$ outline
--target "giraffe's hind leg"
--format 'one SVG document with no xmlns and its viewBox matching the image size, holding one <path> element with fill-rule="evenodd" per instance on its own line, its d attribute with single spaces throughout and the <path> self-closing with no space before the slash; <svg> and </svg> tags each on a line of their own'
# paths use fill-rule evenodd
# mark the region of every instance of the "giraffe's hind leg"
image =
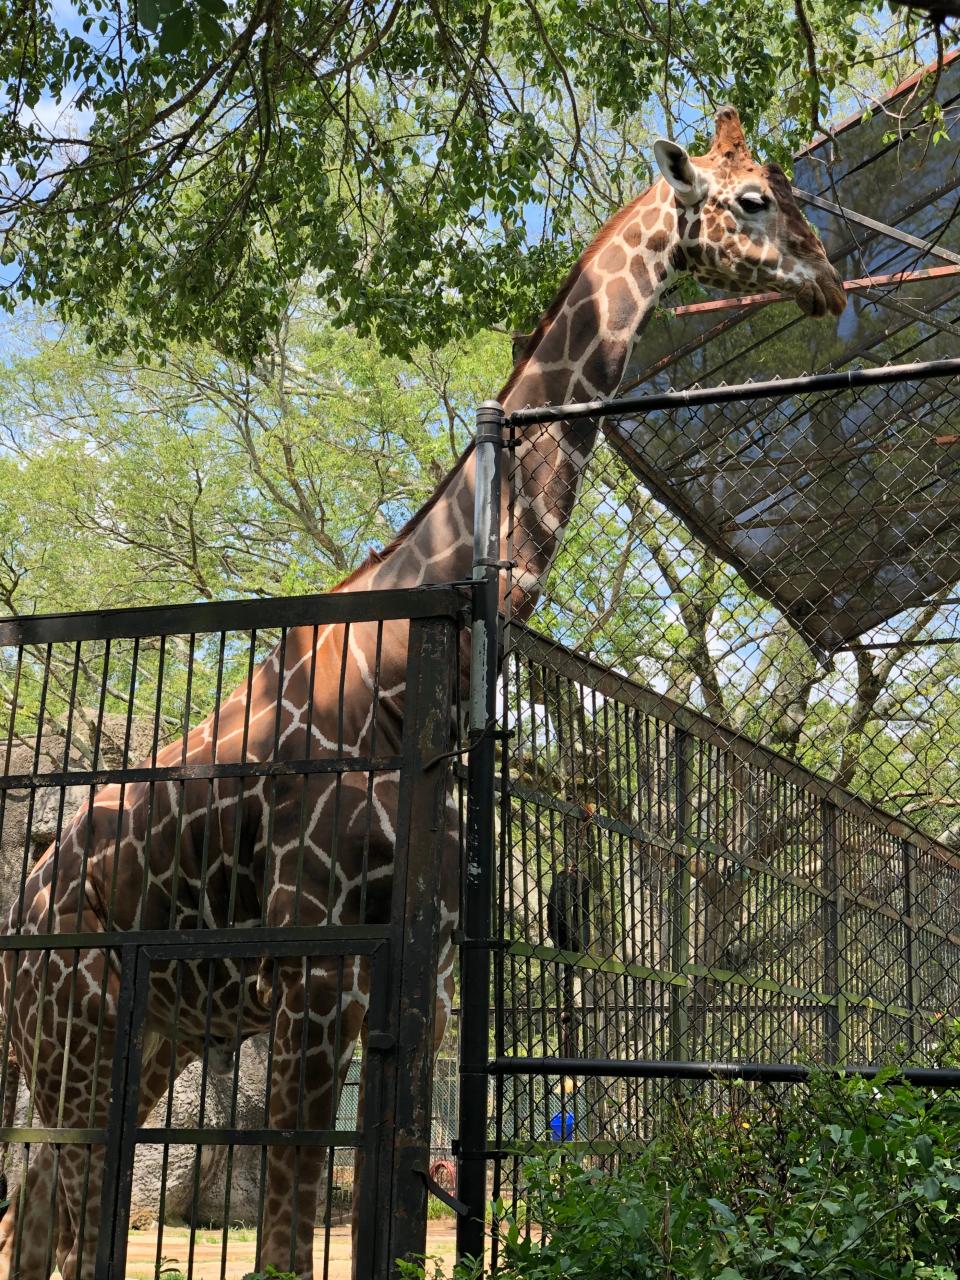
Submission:
<svg viewBox="0 0 960 1280">
<path fill-rule="evenodd" d="M 99 948 L 78 952 L 32 952 L 17 968 L 8 963 L 3 979 L 13 994 L 11 1022 L 13 1044 L 31 1100 L 28 1123 L 50 1128 L 106 1129 L 111 1096 L 110 1084 L 116 1039 L 115 1026 L 118 973 Z M 0 1280 L 47 1280 L 56 1261 L 64 1280 L 85 1280 L 93 1275 L 101 1222 L 104 1143 L 36 1147 L 0 1224 Z M 162 1093 L 169 1075 L 145 1063 L 143 1094 L 153 1093 L 151 1104 Z"/>
<path fill-rule="evenodd" d="M 67 1021 L 59 1017 L 45 1021 L 45 1028 L 58 1032 L 47 1039 L 38 1058 L 31 1093 L 36 1123 L 50 1127 L 105 1129 L 110 1099 L 110 1080 L 114 1048 L 113 1002 L 109 993 L 104 996 L 103 1018 L 96 1017 L 97 1001 L 91 1002 L 92 1017 L 83 1018 L 80 1006 L 75 1008 L 69 1034 L 59 1034 Z M 53 1165 L 60 1227 L 53 1239 L 58 1267 L 65 1280 L 93 1274 L 100 1223 L 104 1146 L 103 1142 L 87 1144 L 62 1144 Z M 10 1280 L 34 1280 L 35 1273 L 22 1269 L 14 1272 Z M 33 1213 L 32 1194 L 26 1193 L 26 1213 Z M 41 1275 L 50 1274 L 49 1263 Z M 113 975 L 106 975 L 107 987 Z"/>
<path fill-rule="evenodd" d="M 57 1237 L 56 1157 L 54 1148 L 48 1144 L 36 1144 L 25 1151 L 24 1167 L 19 1182 L 9 1193 L 9 1200 L 0 1222 L 0 1280 L 47 1280 L 54 1268 L 54 1253 Z"/>
<path fill-rule="evenodd" d="M 69 1230 L 61 1230 L 61 1242 L 58 1252 L 58 1264 L 63 1280 L 89 1280 L 94 1274 L 103 1172 L 104 1148 L 91 1149 L 86 1159 L 77 1158 L 61 1161 L 60 1174 L 61 1201 L 69 1221 Z M 190 1053 L 182 1049 L 178 1051 L 175 1064 L 171 1072 L 172 1045 L 168 1039 L 157 1041 L 149 1059 L 142 1063 L 138 1110 L 141 1123 L 192 1058 Z"/>
<path fill-rule="evenodd" d="M 264 987 L 276 985 L 276 1016 L 270 1102 L 270 1126 L 276 1129 L 332 1129 L 339 1095 L 366 1010 L 368 983 L 365 958 L 355 958 L 347 965 L 319 961 L 275 963 L 270 980 L 265 972 L 261 979 L 261 1001 L 270 1008 L 274 993 Z M 258 1272 L 272 1266 L 281 1271 L 292 1272 L 301 1280 L 312 1280 L 314 1233 L 326 1179 L 327 1149 L 316 1146 L 291 1147 L 272 1146 L 267 1154 L 261 1246 L 256 1265 Z"/>
</svg>

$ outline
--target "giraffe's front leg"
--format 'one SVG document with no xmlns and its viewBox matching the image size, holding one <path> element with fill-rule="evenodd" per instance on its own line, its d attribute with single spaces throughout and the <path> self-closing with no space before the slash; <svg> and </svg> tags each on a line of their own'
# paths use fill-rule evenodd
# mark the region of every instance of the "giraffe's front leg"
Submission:
<svg viewBox="0 0 960 1280">
<path fill-rule="evenodd" d="M 365 962 L 354 956 L 341 960 L 280 960 L 262 967 L 258 993 L 263 1004 L 274 1011 L 273 1059 L 270 1083 L 270 1127 L 274 1129 L 333 1129 L 338 1099 L 366 1011 L 368 984 Z M 256 1270 L 272 1267 L 308 1280 L 312 1277 L 314 1234 L 325 1181 L 326 1149 L 314 1146 L 271 1146 L 267 1155 L 261 1243 Z"/>
</svg>

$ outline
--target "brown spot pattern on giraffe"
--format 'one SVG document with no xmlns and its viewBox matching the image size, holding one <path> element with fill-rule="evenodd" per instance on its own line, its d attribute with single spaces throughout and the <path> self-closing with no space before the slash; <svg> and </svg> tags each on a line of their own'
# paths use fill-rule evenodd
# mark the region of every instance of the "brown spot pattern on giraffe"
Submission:
<svg viewBox="0 0 960 1280">
<path fill-rule="evenodd" d="M 605 289 L 607 301 L 607 323 L 610 330 L 617 331 L 627 329 L 636 323 L 637 305 L 633 292 L 623 279 L 617 278 L 607 282 Z"/>
</svg>

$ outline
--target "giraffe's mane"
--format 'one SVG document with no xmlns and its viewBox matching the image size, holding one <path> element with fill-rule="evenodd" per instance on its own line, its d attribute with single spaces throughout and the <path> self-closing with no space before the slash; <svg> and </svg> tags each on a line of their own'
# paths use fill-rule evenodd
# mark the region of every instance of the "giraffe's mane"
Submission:
<svg viewBox="0 0 960 1280">
<path fill-rule="evenodd" d="M 607 221 L 571 269 L 564 283 L 542 316 L 497 398 L 502 402 L 518 381 L 543 337 L 562 309 L 570 293 L 583 271 L 608 242 L 634 214 L 638 205 L 647 198 L 652 188 L 648 189 L 623 207 Z M 471 441 L 425 503 L 410 517 L 386 546 L 379 550 L 371 550 L 362 563 L 335 587 L 335 591 L 348 587 L 367 570 L 380 564 L 392 553 L 401 547 L 440 501 L 472 452 L 474 447 Z"/>
<path fill-rule="evenodd" d="M 399 548 L 434 508 L 446 492 L 450 484 L 461 469 L 473 450 L 474 444 L 470 441 L 456 462 L 422 506 L 409 518 L 386 546 L 378 550 L 372 549 L 361 564 L 332 589 L 337 591 L 350 585 L 365 571 L 380 564 L 393 552 Z"/>
<path fill-rule="evenodd" d="M 549 328 L 562 310 L 570 293 L 584 270 L 610 240 L 635 213 L 638 206 L 651 194 L 652 186 L 624 206 L 606 222 L 571 269 L 562 286 L 530 335 L 521 354 L 499 396 L 500 401 L 513 389 Z"/>
</svg>

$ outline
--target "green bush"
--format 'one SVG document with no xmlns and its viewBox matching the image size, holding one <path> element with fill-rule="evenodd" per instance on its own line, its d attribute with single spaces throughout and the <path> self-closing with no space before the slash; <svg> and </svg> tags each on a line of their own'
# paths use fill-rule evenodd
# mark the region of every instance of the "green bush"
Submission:
<svg viewBox="0 0 960 1280">
<path fill-rule="evenodd" d="M 721 1114 L 678 1108 L 664 1122 L 656 1139 L 613 1172 L 589 1167 L 559 1146 L 525 1164 L 523 1201 L 516 1213 L 497 1203 L 503 1280 L 786 1280 L 801 1277 L 822 1280 L 960 1280 L 960 1095 L 916 1089 L 887 1076 L 874 1082 L 819 1077 L 806 1089 L 778 1093 L 745 1086 L 729 1086 Z M 456 1272 L 458 1280 L 479 1276 L 480 1267 L 463 1263 Z"/>
</svg>

